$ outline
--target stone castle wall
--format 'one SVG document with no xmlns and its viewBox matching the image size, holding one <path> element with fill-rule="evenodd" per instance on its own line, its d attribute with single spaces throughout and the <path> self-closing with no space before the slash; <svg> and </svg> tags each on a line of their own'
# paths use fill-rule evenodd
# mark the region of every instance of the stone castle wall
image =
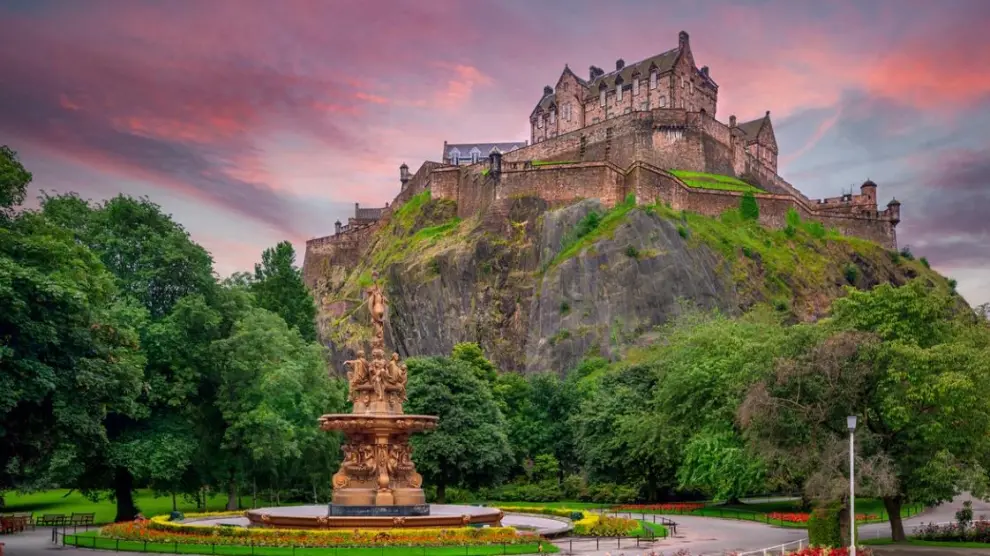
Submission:
<svg viewBox="0 0 990 556">
<path fill-rule="evenodd" d="M 497 209 L 516 196 L 536 196 L 548 201 L 551 206 L 564 205 L 583 198 L 598 198 L 607 206 L 613 206 L 632 192 L 639 202 L 661 201 L 677 208 L 714 216 L 738 206 L 742 193 L 689 188 L 664 170 L 670 168 L 734 176 L 747 175 L 758 181 L 768 193 L 756 195 L 761 211 L 760 223 L 772 227 L 783 227 L 788 209 L 795 208 L 803 218 L 816 220 L 845 234 L 863 237 L 893 249 L 896 245 L 895 226 L 899 218 L 899 209 L 877 210 L 875 187 L 865 187 L 861 194 L 812 201 L 747 150 L 740 132 L 704 113 L 670 108 L 624 114 L 502 155 L 502 172 L 498 179 L 488 173 L 488 161 L 454 167 L 435 162 L 424 162 L 381 216 L 383 220 L 414 195 L 429 189 L 434 197 L 456 201 L 461 218 Z M 354 266 L 378 225 L 350 227 L 344 234 L 307 241 L 304 269 L 305 282 L 312 287 L 325 268 L 337 265 Z"/>
</svg>

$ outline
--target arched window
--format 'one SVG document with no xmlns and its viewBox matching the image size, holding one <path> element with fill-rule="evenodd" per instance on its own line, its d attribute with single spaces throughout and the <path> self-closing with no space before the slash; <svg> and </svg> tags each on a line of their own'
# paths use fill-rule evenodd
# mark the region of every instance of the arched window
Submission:
<svg viewBox="0 0 990 556">
<path fill-rule="evenodd" d="M 650 77 L 650 82 L 649 87 L 651 90 L 657 88 L 658 78 L 657 72 L 655 70 L 651 72 Z"/>
</svg>

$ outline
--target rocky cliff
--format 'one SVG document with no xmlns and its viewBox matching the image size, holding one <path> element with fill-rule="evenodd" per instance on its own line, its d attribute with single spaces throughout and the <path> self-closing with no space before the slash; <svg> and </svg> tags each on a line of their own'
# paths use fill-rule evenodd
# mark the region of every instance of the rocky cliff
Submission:
<svg viewBox="0 0 990 556">
<path fill-rule="evenodd" d="M 337 369 L 369 335 L 361 296 L 374 270 L 380 270 L 390 304 L 387 341 L 403 356 L 447 354 L 457 342 L 474 341 L 504 370 L 565 372 L 589 354 L 615 358 L 629 345 L 650 341 L 652 331 L 689 305 L 737 313 L 764 302 L 794 321 L 816 319 L 826 314 L 830 302 L 848 286 L 867 288 L 885 282 L 900 284 L 918 275 L 943 280 L 923 265 L 867 241 L 845 237 L 791 214 L 785 230 L 767 230 L 731 210 L 718 219 L 673 211 L 662 205 L 636 206 L 631 199 L 609 210 L 590 199 L 553 211 L 540 198 L 514 198 L 481 218 L 458 220 L 452 202 L 431 200 L 427 191 L 404 204 L 375 235 L 356 269 L 328 269 L 317 294 L 320 305 L 320 329 Z"/>
</svg>

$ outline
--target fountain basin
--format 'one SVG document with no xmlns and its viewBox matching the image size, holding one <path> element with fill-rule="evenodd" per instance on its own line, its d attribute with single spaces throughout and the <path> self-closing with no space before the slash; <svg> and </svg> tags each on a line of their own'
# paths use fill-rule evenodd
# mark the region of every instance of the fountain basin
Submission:
<svg viewBox="0 0 990 556">
<path fill-rule="evenodd" d="M 429 505 L 429 515 L 388 516 L 384 515 L 346 516 L 328 515 L 328 506 L 299 506 L 263 508 L 248 510 L 245 514 L 251 526 L 273 528 L 298 529 L 346 529 L 365 528 L 380 529 L 403 528 L 444 528 L 474 526 L 500 526 L 504 513 L 496 508 L 476 506 L 450 505 Z"/>
<path fill-rule="evenodd" d="M 394 414 L 368 413 L 364 414 L 355 413 L 353 414 L 328 414 L 320 417 L 319 422 L 322 430 L 330 431 L 335 430 L 367 434 L 408 434 L 432 429 L 437 426 L 438 416 Z"/>
</svg>

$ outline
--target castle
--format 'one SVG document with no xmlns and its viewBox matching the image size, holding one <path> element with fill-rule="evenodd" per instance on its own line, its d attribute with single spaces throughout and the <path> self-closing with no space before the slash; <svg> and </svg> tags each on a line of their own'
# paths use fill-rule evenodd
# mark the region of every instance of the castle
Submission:
<svg viewBox="0 0 990 556">
<path fill-rule="evenodd" d="M 891 200 L 883 211 L 877 208 L 877 185 L 868 180 L 860 186 L 860 193 L 822 199 L 810 199 L 777 174 L 778 150 L 769 111 L 762 117 L 739 124 L 733 114 L 726 125 L 716 119 L 718 87 L 707 66 L 697 67 L 691 52 L 689 35 L 681 30 L 676 48 L 630 65 L 619 59 L 610 73 L 592 65 L 587 79 L 580 78 L 566 64 L 554 87 L 547 86 L 530 115 L 531 135 L 527 145 L 492 143 L 488 152 L 469 152 L 462 160 L 460 152 L 452 159 L 445 142 L 443 162 L 424 162 L 413 175 L 405 163 L 400 166 L 400 193 L 383 209 L 359 209 L 345 227 L 338 222 L 335 235 L 307 241 L 303 275 L 309 287 L 315 287 L 322 267 L 352 268 L 377 227 L 393 210 L 417 193 L 430 189 L 432 197 L 454 200 L 461 218 L 481 213 L 493 218 L 506 213 L 514 197 L 536 196 L 557 207 L 585 198 L 596 198 L 609 207 L 634 194 L 638 203 L 664 202 L 675 208 L 716 216 L 739 205 L 744 192 L 718 187 L 710 178 L 686 179 L 685 171 L 737 178 L 754 186 L 762 225 L 783 228 L 788 210 L 794 209 L 805 219 L 818 221 L 845 234 L 865 238 L 895 250 L 895 228 L 900 219 L 900 202 Z"/>
</svg>

